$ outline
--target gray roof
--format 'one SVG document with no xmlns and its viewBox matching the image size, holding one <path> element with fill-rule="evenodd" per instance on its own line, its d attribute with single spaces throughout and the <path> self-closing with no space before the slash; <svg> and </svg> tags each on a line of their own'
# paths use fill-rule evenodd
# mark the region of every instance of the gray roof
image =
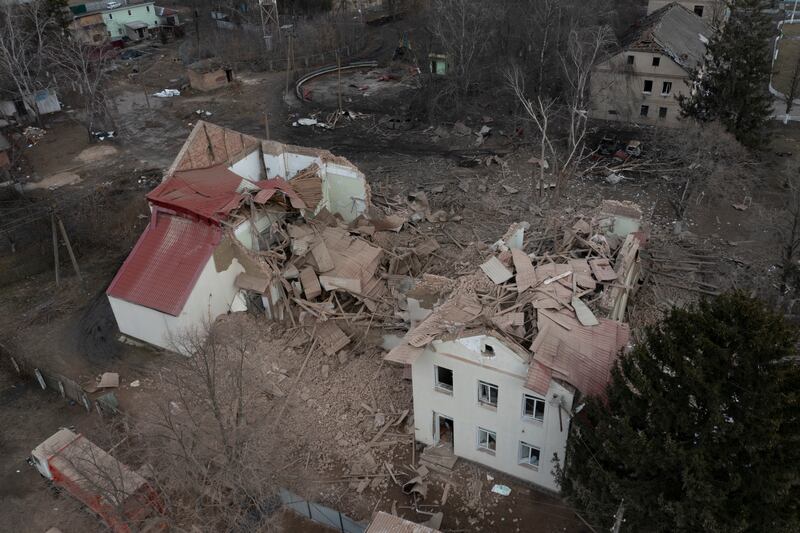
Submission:
<svg viewBox="0 0 800 533">
<path fill-rule="evenodd" d="M 698 16 L 679 4 L 673 2 L 654 12 L 637 22 L 634 26 L 622 39 L 622 47 L 626 50 L 664 53 L 684 68 L 690 69 L 702 64 L 708 40 L 712 37 L 714 30 Z"/>
</svg>

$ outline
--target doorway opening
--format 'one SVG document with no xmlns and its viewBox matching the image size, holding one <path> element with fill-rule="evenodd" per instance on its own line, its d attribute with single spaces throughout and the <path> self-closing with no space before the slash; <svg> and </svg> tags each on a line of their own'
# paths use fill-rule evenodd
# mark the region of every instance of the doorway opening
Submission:
<svg viewBox="0 0 800 533">
<path fill-rule="evenodd" d="M 448 448 L 452 449 L 454 444 L 454 422 L 452 418 L 442 415 L 438 413 L 434 413 L 434 442 L 436 446 L 448 447 Z"/>
</svg>

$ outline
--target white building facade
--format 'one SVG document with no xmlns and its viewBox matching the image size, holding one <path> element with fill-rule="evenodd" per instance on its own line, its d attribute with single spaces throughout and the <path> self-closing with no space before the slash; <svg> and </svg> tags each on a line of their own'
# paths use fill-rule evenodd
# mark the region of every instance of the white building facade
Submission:
<svg viewBox="0 0 800 533">
<path fill-rule="evenodd" d="M 452 446 L 455 455 L 475 462 L 554 491 L 558 490 L 553 473 L 555 455 L 563 462 L 570 421 L 569 415 L 574 393 L 552 379 L 547 394 L 542 396 L 525 387 L 529 369 L 529 355 L 510 349 L 500 340 L 490 335 L 478 335 L 447 341 L 433 341 L 412 364 L 412 379 L 416 440 L 427 445 Z"/>
</svg>

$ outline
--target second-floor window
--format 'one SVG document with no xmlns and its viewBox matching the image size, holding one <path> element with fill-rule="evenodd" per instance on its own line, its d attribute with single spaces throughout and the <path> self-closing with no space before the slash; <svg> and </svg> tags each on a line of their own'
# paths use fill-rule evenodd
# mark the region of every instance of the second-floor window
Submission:
<svg viewBox="0 0 800 533">
<path fill-rule="evenodd" d="M 643 92 L 647 94 L 651 93 L 653 88 L 653 80 L 644 80 L 644 83 Z"/>
<path fill-rule="evenodd" d="M 450 369 L 438 366 L 434 366 L 435 376 L 435 387 L 442 391 L 449 392 L 453 392 L 453 371 Z"/>
<path fill-rule="evenodd" d="M 539 421 L 543 421 L 545 409 L 545 400 L 531 395 L 525 394 L 524 397 L 523 416 L 526 418 L 533 419 Z"/>
<path fill-rule="evenodd" d="M 481 404 L 497 407 L 498 399 L 498 386 L 482 381 L 478 381 L 478 399 Z"/>
<path fill-rule="evenodd" d="M 662 87 L 662 95 L 669 95 L 671 92 L 672 86 L 672 82 L 663 82 Z"/>
<path fill-rule="evenodd" d="M 654 56 L 652 59 L 652 66 L 654 66 L 656 67 L 660 65 L 660 57 L 658 56 Z"/>
<path fill-rule="evenodd" d="M 634 57 L 636 57 L 632 55 L 628 55 L 627 58 L 627 64 L 629 65 L 633 65 L 634 63 Z"/>
</svg>

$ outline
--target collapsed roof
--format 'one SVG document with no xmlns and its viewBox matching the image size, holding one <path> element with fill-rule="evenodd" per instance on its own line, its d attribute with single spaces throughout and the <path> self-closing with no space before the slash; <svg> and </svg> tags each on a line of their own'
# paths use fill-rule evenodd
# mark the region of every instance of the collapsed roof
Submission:
<svg viewBox="0 0 800 533">
<path fill-rule="evenodd" d="M 362 173 L 348 161 L 323 150 L 290 146 L 272 141 L 264 141 L 201 121 L 193 129 L 163 181 L 147 195 L 152 208 L 151 221 L 107 290 L 109 296 L 175 316 L 180 314 L 201 272 L 214 250 L 229 232 L 232 240 L 238 239 L 232 232 L 248 219 L 254 228 L 246 248 L 258 248 L 261 241 L 268 247 L 274 236 L 269 233 L 270 224 L 291 214 L 303 217 L 326 216 L 349 222 L 363 214 L 369 205 L 370 191 Z M 344 247 L 346 238 L 330 228 L 322 232 L 332 248 L 341 249 L 345 255 L 336 255 L 338 268 L 331 268 L 327 275 L 342 278 L 357 277 L 365 294 L 378 294 L 381 290 L 355 267 L 363 248 Z M 278 268 L 271 268 L 262 260 L 256 274 L 272 275 Z M 242 261 L 247 253 L 239 250 Z M 260 263 L 256 256 L 250 263 Z M 372 255 L 367 262 L 376 260 Z"/>
<path fill-rule="evenodd" d="M 600 211 L 600 220 L 578 220 L 566 233 L 565 244 L 576 243 L 583 249 L 583 254 L 569 253 L 535 256 L 524 253 L 518 227 L 513 227 L 499 243 L 500 253 L 493 255 L 474 273 L 455 280 L 426 276 L 406 295 L 430 310 L 427 317 L 410 329 L 397 345 L 386 354 L 385 360 L 411 365 L 429 348 L 436 351 L 434 342 L 484 335 L 495 337 L 529 364 L 525 386 L 539 394 L 546 395 L 552 378 L 567 383 L 585 395 L 602 395 L 618 355 L 630 340 L 630 328 L 622 320 L 630 292 L 635 289 L 640 269 L 637 251 L 645 241 L 637 220 L 629 217 L 642 215 L 636 206 L 627 202 L 605 202 Z M 622 240 L 613 230 L 622 227 L 636 229 Z"/>
<path fill-rule="evenodd" d="M 662 53 L 669 56 L 678 64 L 687 69 L 695 68 L 703 63 L 707 44 L 715 32 L 705 21 L 681 5 L 673 2 L 657 10 L 637 22 L 621 39 L 621 46 L 622 50 Z"/>
</svg>

